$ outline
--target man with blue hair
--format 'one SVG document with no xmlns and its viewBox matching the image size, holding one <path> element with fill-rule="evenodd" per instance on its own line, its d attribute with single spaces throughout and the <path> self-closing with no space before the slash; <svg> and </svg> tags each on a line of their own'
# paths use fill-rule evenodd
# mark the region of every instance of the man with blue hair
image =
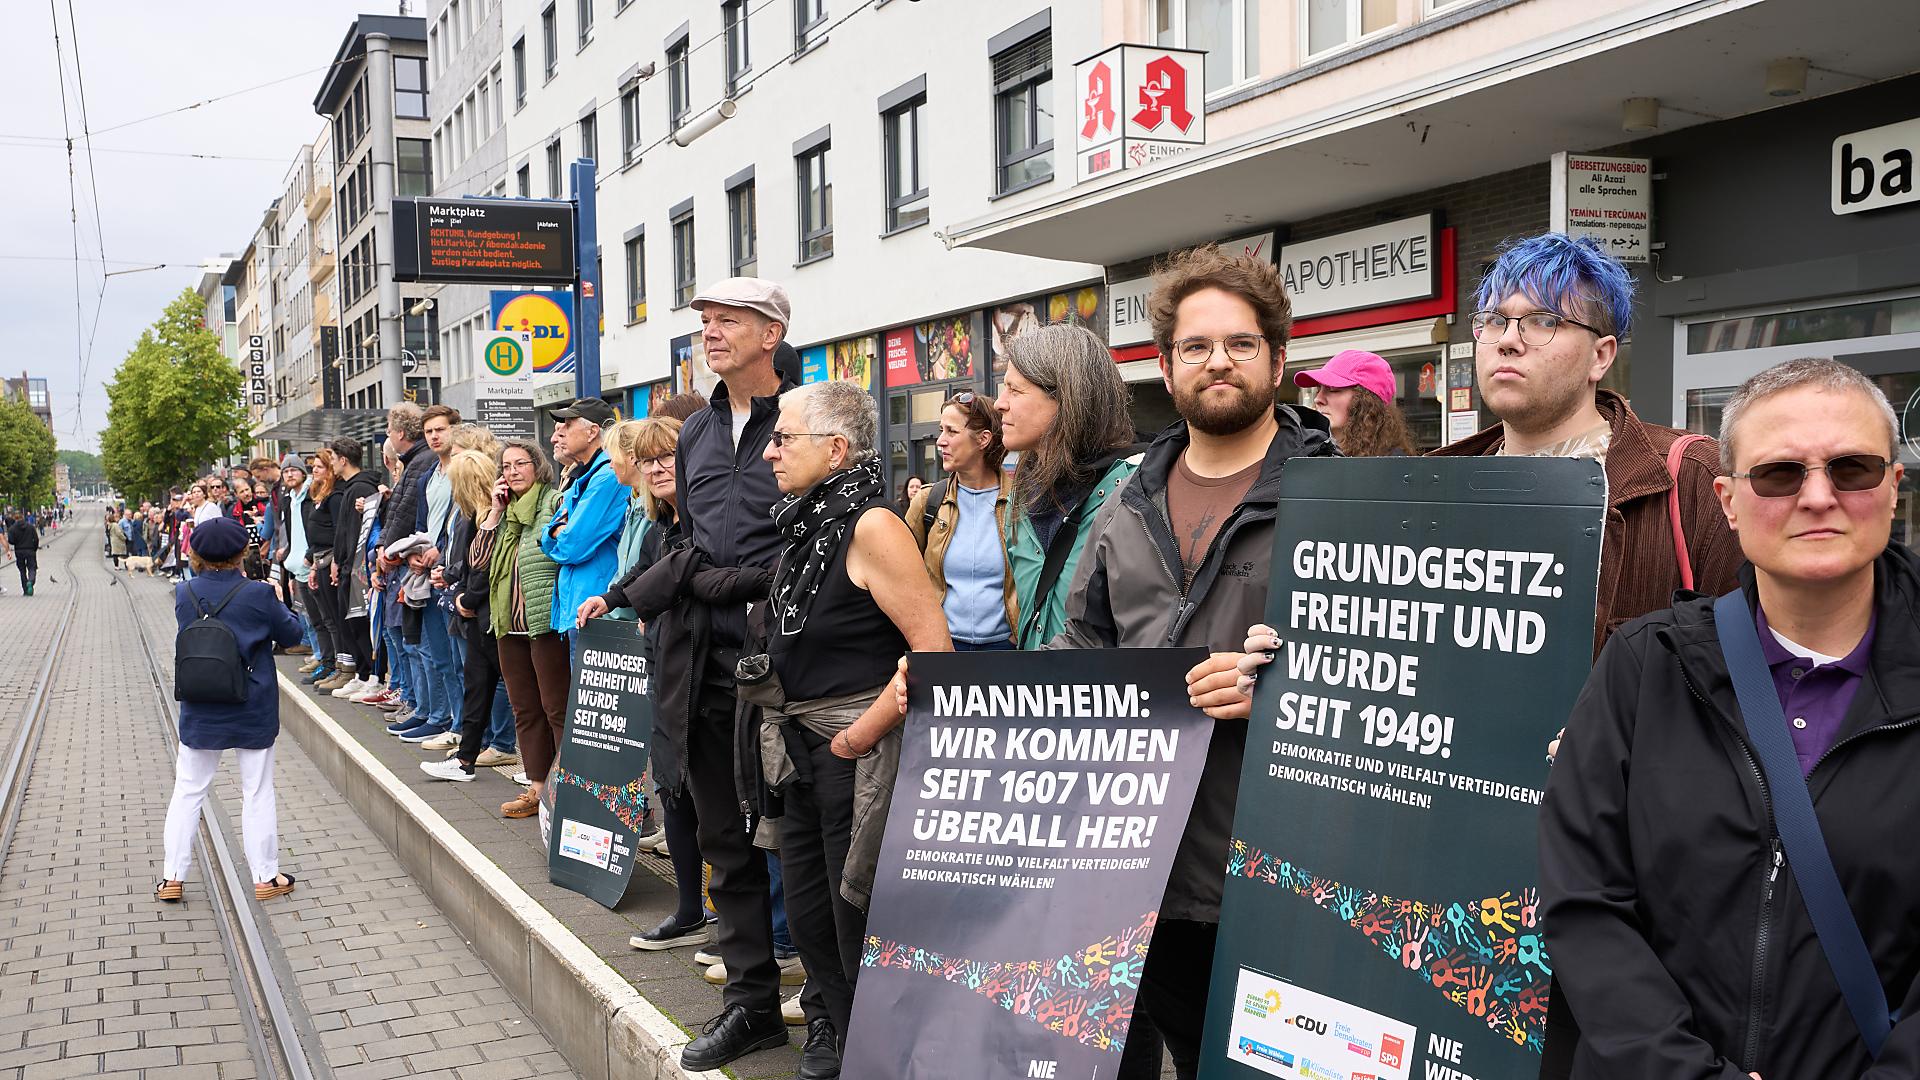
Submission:
<svg viewBox="0 0 1920 1080">
<path fill-rule="evenodd" d="M 1632 323 L 1634 281 L 1624 266 L 1601 251 L 1591 239 L 1551 232 L 1507 244 L 1482 281 L 1471 320 L 1478 385 L 1485 407 L 1502 422 L 1433 454 L 1588 457 L 1602 462 L 1609 490 L 1596 608 L 1595 656 L 1617 628 L 1641 615 L 1668 608 L 1683 586 L 1715 597 L 1735 589 L 1742 556 L 1713 487 L 1720 468 L 1717 442 L 1681 431 L 1641 421 L 1618 393 L 1600 387 Z M 1569 1077 L 1580 1029 L 1556 987 L 1552 993 L 1541 1079 Z M 1548 761 L 1558 751 L 1558 739 L 1548 747 Z M 1676 534 L 1671 509 L 1678 509 L 1679 530 Z"/>
</svg>

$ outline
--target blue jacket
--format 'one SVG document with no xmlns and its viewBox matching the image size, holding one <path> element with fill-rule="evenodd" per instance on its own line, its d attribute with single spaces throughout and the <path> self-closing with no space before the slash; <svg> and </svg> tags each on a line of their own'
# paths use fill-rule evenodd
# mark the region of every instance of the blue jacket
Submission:
<svg viewBox="0 0 1920 1080">
<path fill-rule="evenodd" d="M 247 701 L 239 704 L 180 702 L 180 735 L 183 745 L 203 750 L 262 749 L 272 746 L 279 731 L 277 688 L 272 652 L 273 646 L 294 646 L 303 638 L 298 620 L 265 582 L 247 581 L 238 570 L 210 571 L 174 587 L 177 629 L 200 617 L 192 598 L 208 611 L 217 606 L 238 583 L 239 589 L 215 617 L 232 629 L 249 670 Z"/>
<path fill-rule="evenodd" d="M 631 491 L 618 482 L 606 453 L 599 449 L 564 491 L 555 520 L 565 520 L 558 532 L 541 535 L 540 549 L 560 567 L 551 609 L 550 626 L 555 633 L 570 633 L 575 627 L 575 614 L 581 602 L 605 592 L 616 575 L 618 564 L 618 543 Z"/>
</svg>

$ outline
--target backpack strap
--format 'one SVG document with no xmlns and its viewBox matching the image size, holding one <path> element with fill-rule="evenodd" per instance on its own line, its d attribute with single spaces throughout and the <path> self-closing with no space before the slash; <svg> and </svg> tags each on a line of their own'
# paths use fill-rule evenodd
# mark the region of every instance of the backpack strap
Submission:
<svg viewBox="0 0 1920 1080">
<path fill-rule="evenodd" d="M 187 593 L 202 618 L 213 618 L 226 606 L 247 582 L 243 580 L 238 582 L 229 590 L 215 607 L 210 610 L 206 609 L 200 598 L 194 591 L 191 582 L 183 583 Z"/>
<path fill-rule="evenodd" d="M 930 536 L 937 519 L 939 507 L 944 503 L 949 480 L 943 479 L 927 485 L 926 497 L 923 503 L 923 536 Z M 922 544 L 923 549 L 925 545 L 924 538 Z"/>
<path fill-rule="evenodd" d="M 1765 774 L 1775 827 L 1824 953 L 1871 1056 L 1877 1058 L 1891 1030 L 1891 1016 L 1884 988 L 1835 872 L 1760 644 L 1754 619 L 1743 590 L 1737 589 L 1714 602 L 1716 632 L 1728 666 L 1745 727 Z"/>
<path fill-rule="evenodd" d="M 1685 451 L 1691 444 L 1706 440 L 1706 436 L 1694 433 L 1680 435 L 1671 445 L 1667 455 L 1667 469 L 1672 482 L 1668 495 L 1668 509 L 1676 559 L 1682 589 L 1690 591 L 1694 588 L 1694 580 L 1681 513 L 1679 475 Z"/>
</svg>

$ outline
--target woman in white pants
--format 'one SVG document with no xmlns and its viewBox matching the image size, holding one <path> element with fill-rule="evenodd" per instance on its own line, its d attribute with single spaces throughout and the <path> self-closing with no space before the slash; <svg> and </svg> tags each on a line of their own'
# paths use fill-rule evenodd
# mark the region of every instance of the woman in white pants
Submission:
<svg viewBox="0 0 1920 1080">
<path fill-rule="evenodd" d="M 222 516 L 196 527 L 191 555 L 194 577 L 176 586 L 176 621 L 181 630 L 200 619 L 213 618 L 231 631 L 245 672 L 244 701 L 209 701 L 205 686 L 185 685 L 206 669 L 192 661 L 177 666 L 176 697 L 180 699 L 180 740 L 174 788 L 166 819 L 163 877 L 154 894 L 162 902 L 181 901 L 200 812 L 224 750 L 235 750 L 242 778 L 244 845 L 258 900 L 265 900 L 292 892 L 295 878 L 279 871 L 276 813 L 272 783 L 273 744 L 279 732 L 278 701 L 272 647 L 295 645 L 301 638 L 299 622 L 265 582 L 248 581 L 239 570 L 247 544 L 246 530 L 234 520 Z"/>
</svg>

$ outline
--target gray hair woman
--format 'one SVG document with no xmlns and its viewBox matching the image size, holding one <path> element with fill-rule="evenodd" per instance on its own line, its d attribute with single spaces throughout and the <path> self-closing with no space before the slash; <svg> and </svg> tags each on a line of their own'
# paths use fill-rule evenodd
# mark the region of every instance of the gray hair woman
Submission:
<svg viewBox="0 0 1920 1080">
<path fill-rule="evenodd" d="M 1002 415 L 1001 434 L 1006 449 L 1021 454 L 1013 479 L 1014 509 L 1008 525 L 1007 558 L 1013 572 L 1020 623 L 1015 640 L 1022 649 L 1040 649 L 1064 627 L 1066 599 L 1074 569 L 1101 505 L 1119 492 L 1138 465 L 1138 457 L 1128 457 L 1133 435 L 1128 415 L 1129 394 L 1104 341 L 1081 326 L 1057 325 L 1032 329 L 1007 341 L 1008 366 L 995 406 Z"/>
<path fill-rule="evenodd" d="M 919 548 L 888 498 L 875 449 L 879 416 L 871 395 L 851 383 L 826 381 L 785 392 L 765 457 L 785 498 L 772 509 L 784 543 L 764 614 L 772 679 L 742 688 L 742 697 L 765 706 L 761 757 L 767 783 L 783 794 L 784 815 L 777 820 L 788 923 L 817 995 L 801 999 L 809 1021 L 801 1075 L 835 1075 L 850 1013 L 880 838 L 898 760 L 900 715 L 885 688 L 905 650 L 946 651 L 952 648 L 939 598 L 921 567 Z"/>
</svg>

